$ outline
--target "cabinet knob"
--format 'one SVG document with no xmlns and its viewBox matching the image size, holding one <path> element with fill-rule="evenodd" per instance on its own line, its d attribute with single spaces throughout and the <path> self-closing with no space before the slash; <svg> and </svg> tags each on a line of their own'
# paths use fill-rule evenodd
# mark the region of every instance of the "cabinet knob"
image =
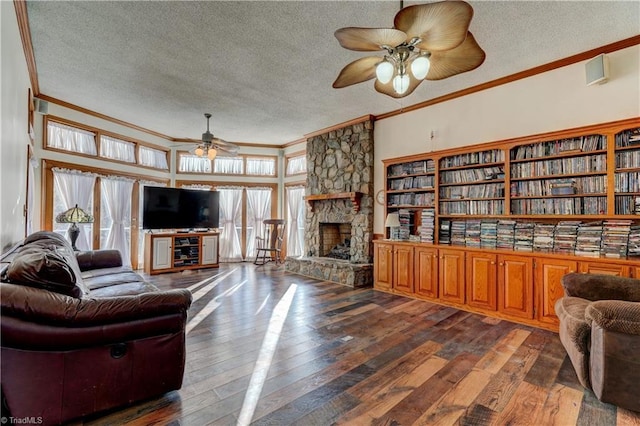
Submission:
<svg viewBox="0 0 640 426">
<path fill-rule="evenodd" d="M 500 266 L 504 266 L 504 263 L 501 262 L 499 265 Z"/>
<path fill-rule="evenodd" d="M 491 265 L 495 265 L 495 262 L 493 261 L 491 261 Z"/>
<path fill-rule="evenodd" d="M 574 273 L 577 271 L 573 270 L 570 270 L 570 273 Z"/>
</svg>

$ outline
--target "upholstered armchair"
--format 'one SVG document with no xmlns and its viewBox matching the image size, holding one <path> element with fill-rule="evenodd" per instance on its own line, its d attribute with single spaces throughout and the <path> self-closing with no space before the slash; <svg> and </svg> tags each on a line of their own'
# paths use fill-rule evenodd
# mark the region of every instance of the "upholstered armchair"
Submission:
<svg viewBox="0 0 640 426">
<path fill-rule="evenodd" d="M 581 384 L 594 392 L 599 400 L 635 411 L 640 411 L 640 330 L 640 280 L 606 275 L 570 273 L 564 276 L 562 280 L 565 295 L 556 302 L 555 309 L 560 321 L 559 337 L 567 351 Z"/>
</svg>

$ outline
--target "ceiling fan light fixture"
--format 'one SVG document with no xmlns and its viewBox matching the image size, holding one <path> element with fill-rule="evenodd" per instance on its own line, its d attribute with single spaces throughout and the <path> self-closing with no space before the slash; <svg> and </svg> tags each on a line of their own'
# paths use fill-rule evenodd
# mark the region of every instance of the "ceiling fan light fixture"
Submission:
<svg viewBox="0 0 640 426">
<path fill-rule="evenodd" d="M 393 87 L 396 92 L 400 95 L 404 94 L 407 90 L 409 86 L 410 80 L 408 75 L 407 74 L 399 75 L 401 74 L 394 76 L 393 83 Z"/>
<path fill-rule="evenodd" d="M 430 67 L 430 60 L 426 55 L 422 55 L 417 57 L 412 61 L 411 66 L 411 71 L 414 77 L 419 80 L 423 80 L 427 75 L 429 71 Z"/>
<path fill-rule="evenodd" d="M 217 150 L 215 148 L 211 147 L 210 147 L 207 152 L 207 157 L 212 161 L 214 160 L 217 154 Z"/>
<path fill-rule="evenodd" d="M 198 146 L 195 150 L 194 152 L 197 156 L 202 157 L 204 154 L 204 149 L 200 146 Z"/>
<path fill-rule="evenodd" d="M 388 83 L 392 78 L 394 74 L 395 70 L 394 65 L 385 58 L 384 60 L 377 65 L 376 70 L 376 76 L 379 81 L 384 84 Z"/>
</svg>

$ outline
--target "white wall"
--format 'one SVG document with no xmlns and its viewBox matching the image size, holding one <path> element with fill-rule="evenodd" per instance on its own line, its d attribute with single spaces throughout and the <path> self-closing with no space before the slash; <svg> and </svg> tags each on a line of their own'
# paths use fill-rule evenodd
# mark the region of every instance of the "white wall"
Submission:
<svg viewBox="0 0 640 426">
<path fill-rule="evenodd" d="M 640 116 L 640 46 L 634 46 L 608 55 L 610 63 L 610 80 L 602 85 L 586 86 L 585 79 L 584 62 L 575 64 L 466 96 L 375 122 L 374 139 L 375 158 L 374 171 L 374 192 L 384 188 L 384 181 L 382 160 L 478 143 L 489 142 L 635 117 Z M 374 212 L 374 233 L 384 234 L 384 207 L 376 204 Z"/>
<path fill-rule="evenodd" d="M 28 92 L 30 85 L 26 60 L 23 51 L 13 2 L 0 1 L 1 36 L 0 49 L 2 53 L 0 85 L 0 127 L 0 252 L 4 251 L 22 239 L 25 231 L 25 218 L 23 213 L 26 202 L 27 152 L 29 142 L 28 131 Z"/>
</svg>

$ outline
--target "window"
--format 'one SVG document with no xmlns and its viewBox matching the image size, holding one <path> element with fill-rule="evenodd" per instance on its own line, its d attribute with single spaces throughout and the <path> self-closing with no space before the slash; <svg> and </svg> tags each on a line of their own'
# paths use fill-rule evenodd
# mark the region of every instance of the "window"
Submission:
<svg viewBox="0 0 640 426">
<path fill-rule="evenodd" d="M 276 176 L 276 157 L 246 157 L 246 165 L 247 175 L 270 176 Z"/>
<path fill-rule="evenodd" d="M 47 125 L 47 147 L 55 148 L 68 151 L 84 154 L 97 155 L 96 141 L 94 133 L 55 122 L 49 121 Z"/>
<path fill-rule="evenodd" d="M 131 261 L 130 249 L 131 243 L 131 207 L 132 193 L 134 180 L 120 177 L 102 177 L 101 181 L 100 248 L 103 249 L 116 249 L 120 251 L 124 266 L 131 266 Z"/>
<path fill-rule="evenodd" d="M 244 159 L 241 157 L 217 157 L 214 161 L 214 173 L 219 174 L 240 174 L 240 175 L 244 173 Z"/>
<path fill-rule="evenodd" d="M 86 212 L 90 214 L 93 212 L 93 198 L 96 175 L 91 173 L 86 173 L 70 170 L 54 168 L 53 170 L 54 185 L 53 196 L 53 215 L 54 219 L 53 228 L 54 231 L 65 235 L 70 225 L 66 223 L 59 223 L 55 222 L 55 216 L 77 205 Z M 76 244 L 79 250 L 90 250 L 92 247 L 92 224 L 88 223 L 79 223 L 77 225 L 80 231 Z"/>
<path fill-rule="evenodd" d="M 287 224 L 288 228 L 287 237 L 287 256 L 302 256 L 304 253 L 304 238 L 305 216 L 305 203 L 304 199 L 305 191 L 305 187 L 286 187 L 287 197 L 287 205 L 288 219 Z"/>
<path fill-rule="evenodd" d="M 220 195 L 219 200 L 220 225 L 222 228 L 222 232 L 220 236 L 220 261 L 242 261 L 242 249 L 240 241 L 240 236 L 242 229 L 242 198 L 243 188 L 219 188 Z"/>
<path fill-rule="evenodd" d="M 287 176 L 293 175 L 304 174 L 307 172 L 306 154 L 290 157 L 287 158 L 286 175 Z"/>
<path fill-rule="evenodd" d="M 211 160 L 205 157 L 199 157 L 195 155 L 180 153 L 179 156 L 178 172 L 197 173 L 211 173 Z"/>
<path fill-rule="evenodd" d="M 140 145 L 139 148 L 139 158 L 138 162 L 140 165 L 159 169 L 168 170 L 167 155 L 165 151 L 152 148 Z"/>
<path fill-rule="evenodd" d="M 129 142 L 108 136 L 101 135 L 100 140 L 100 157 L 108 158 L 131 163 L 135 163 L 135 143 Z"/>
<path fill-rule="evenodd" d="M 264 225 L 263 220 L 271 218 L 271 188 L 263 188 L 253 187 L 251 188 L 246 188 L 247 202 L 247 221 L 246 244 L 246 254 L 245 258 L 250 259 L 256 256 L 256 237 L 261 237 L 264 233 Z"/>
</svg>

